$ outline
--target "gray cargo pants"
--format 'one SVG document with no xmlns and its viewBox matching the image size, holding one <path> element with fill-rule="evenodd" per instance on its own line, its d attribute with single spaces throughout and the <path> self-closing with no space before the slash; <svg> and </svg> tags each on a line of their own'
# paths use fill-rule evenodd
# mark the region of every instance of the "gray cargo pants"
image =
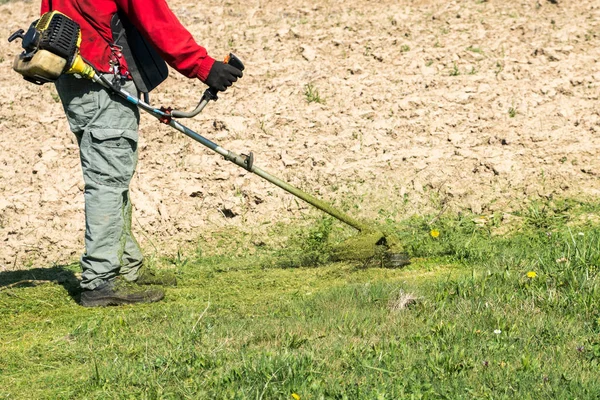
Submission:
<svg viewBox="0 0 600 400">
<path fill-rule="evenodd" d="M 131 231 L 132 206 L 129 195 L 129 185 L 136 168 L 138 154 L 137 150 L 139 117 L 139 110 L 115 94 L 86 79 L 79 79 L 71 75 L 64 75 L 55 83 L 71 129 L 76 136 L 80 150 L 80 157 L 85 186 L 84 192 L 85 204 L 85 251 L 81 258 L 82 274 L 81 288 L 92 289 L 120 274 L 128 280 L 135 280 L 143 260 L 141 250 Z M 124 89 L 131 93 L 136 93 L 135 85 L 129 81 L 124 84 Z"/>
</svg>

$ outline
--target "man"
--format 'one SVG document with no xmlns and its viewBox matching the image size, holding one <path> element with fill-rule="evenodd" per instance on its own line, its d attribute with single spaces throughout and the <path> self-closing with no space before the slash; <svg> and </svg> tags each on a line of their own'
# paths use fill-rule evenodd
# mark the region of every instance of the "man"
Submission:
<svg viewBox="0 0 600 400">
<path fill-rule="evenodd" d="M 143 266 L 142 253 L 131 231 L 132 207 L 129 195 L 129 185 L 135 170 L 138 156 L 137 150 L 139 119 L 139 110 L 115 94 L 88 80 L 71 75 L 64 75 L 55 83 L 70 126 L 78 141 L 85 186 L 85 252 L 82 256 L 81 304 L 88 307 L 160 301 L 164 296 L 164 290 L 157 288 L 142 289 L 141 284 L 176 284 L 175 275 L 159 275 Z M 126 61 L 113 41 L 111 20 L 116 12 L 126 17 L 169 65 L 188 78 L 197 78 L 218 91 L 223 91 L 243 75 L 241 71 L 229 65 L 214 60 L 203 47 L 199 46 L 169 8 L 164 0 L 42 0 L 41 12 L 58 11 L 68 16 L 80 25 L 82 37 L 80 52 L 84 59 L 95 67 L 98 72 L 112 75 L 108 79 L 117 79 L 127 92 L 136 93 Z"/>
</svg>

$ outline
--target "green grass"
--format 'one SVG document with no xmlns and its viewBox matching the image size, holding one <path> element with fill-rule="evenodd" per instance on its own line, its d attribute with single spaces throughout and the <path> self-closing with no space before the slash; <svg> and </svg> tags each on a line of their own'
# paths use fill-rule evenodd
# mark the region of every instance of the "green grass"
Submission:
<svg viewBox="0 0 600 400">
<path fill-rule="evenodd" d="M 449 74 L 451 76 L 459 76 L 460 74 L 460 70 L 459 70 L 457 65 L 454 61 L 453 66 L 453 67 Z"/>
<path fill-rule="evenodd" d="M 307 83 L 309 84 L 305 85 L 304 92 L 305 97 L 308 103 L 316 103 L 325 104 L 325 99 L 321 97 L 318 90 L 312 83 Z"/>
<path fill-rule="evenodd" d="M 471 52 L 480 54 L 484 54 L 483 50 L 480 47 L 476 46 L 470 46 L 466 48 L 466 50 Z"/>
<path fill-rule="evenodd" d="M 242 233 L 217 234 L 218 248 L 201 242 L 202 252 L 178 253 L 177 258 L 163 261 L 179 272 L 180 286 L 168 289 L 166 300 L 157 304 L 85 310 L 76 304 L 76 265 L 0 274 L 0 398 L 291 399 L 294 392 L 304 399 L 576 399 L 600 397 L 600 279 L 600 229 L 595 221 L 600 205 L 567 201 L 534 202 L 513 215 L 416 216 L 403 221 L 381 220 L 381 227 L 401 238 L 414 263 L 401 270 L 363 267 L 360 263 L 329 263 L 326 258 L 303 259 L 302 267 L 277 262 L 284 252 L 320 251 L 326 257 L 330 241 L 340 240 L 347 232 L 326 218 L 294 232 L 275 226 L 271 234 L 288 239 L 257 244 L 253 255 L 225 255 L 232 247 L 249 248 Z M 50 281 L 11 286 L 6 285 L 27 279 Z M 407 297 L 416 300 L 401 308 Z"/>
</svg>

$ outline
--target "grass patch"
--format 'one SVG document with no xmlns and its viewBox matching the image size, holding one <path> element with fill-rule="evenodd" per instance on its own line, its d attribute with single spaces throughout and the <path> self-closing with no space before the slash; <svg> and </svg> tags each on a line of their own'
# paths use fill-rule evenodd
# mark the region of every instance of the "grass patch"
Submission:
<svg viewBox="0 0 600 400">
<path fill-rule="evenodd" d="M 73 301 L 76 265 L 0 274 L 0 398 L 163 398 L 284 399 L 296 392 L 302 399 L 497 398 L 597 398 L 600 393 L 598 370 L 600 366 L 600 229 L 593 218 L 600 211 L 598 205 L 567 201 L 532 203 L 513 215 L 416 216 L 403 221 L 384 220 L 382 226 L 399 237 L 414 260 L 406 269 L 365 268 L 357 264 L 311 259 L 321 266 L 280 265 L 276 261 L 286 252 L 328 254 L 329 243 L 342 237 L 344 232 L 325 218 L 306 228 L 287 232 L 285 240 L 260 245 L 253 256 L 225 256 L 204 246 L 202 251 L 178 255 L 179 287 L 168 289 L 165 301 L 152 305 L 84 310 Z M 227 232 L 231 240 L 244 238 Z"/>
<path fill-rule="evenodd" d="M 321 97 L 318 90 L 312 83 L 308 83 L 305 87 L 304 94 L 306 99 L 308 103 L 313 103 L 325 104 L 325 100 Z"/>
<path fill-rule="evenodd" d="M 460 71 L 456 63 L 454 61 L 453 66 L 453 67 L 449 74 L 451 76 L 458 76 L 460 75 Z"/>
<path fill-rule="evenodd" d="M 471 52 L 480 54 L 484 54 L 483 50 L 480 47 L 476 46 L 470 46 L 466 48 L 466 50 Z"/>
</svg>

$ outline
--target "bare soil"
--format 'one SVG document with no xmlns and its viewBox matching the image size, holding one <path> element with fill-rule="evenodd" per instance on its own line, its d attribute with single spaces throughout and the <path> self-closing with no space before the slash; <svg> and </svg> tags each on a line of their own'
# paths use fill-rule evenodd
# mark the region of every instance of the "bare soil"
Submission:
<svg viewBox="0 0 600 400">
<path fill-rule="evenodd" d="M 185 122 L 192 129 L 237 153 L 255 152 L 256 164 L 270 172 L 333 203 L 349 208 L 350 213 L 361 218 L 404 218 L 410 214 L 446 210 L 468 210 L 481 215 L 521 208 L 527 200 L 552 197 L 595 198 L 599 191 L 600 2 L 594 1 L 484 1 L 408 1 L 326 0 L 198 1 L 172 0 L 170 6 L 197 40 L 218 58 L 233 50 L 247 65 L 245 77 L 197 118 Z M 21 45 L 0 42 L 0 271 L 34 265 L 40 267 L 71 262 L 83 251 L 84 224 L 82 182 L 76 141 L 70 132 L 53 85 L 38 87 L 23 81 L 10 67 Z M 142 119 L 139 166 L 131 188 L 135 206 L 134 229 L 144 249 L 157 255 L 168 254 L 214 231 L 233 228 L 258 236 L 274 222 L 295 223 L 312 210 L 276 187 L 226 161 L 185 136 L 145 115 Z M 172 71 L 170 79 L 153 93 L 152 104 L 192 109 L 205 87 L 200 81 L 193 82 Z M 19 28 L 26 28 L 38 15 L 38 2 L 0 1 L 0 16 L 6 37 Z M 314 96 L 307 96 L 308 84 Z"/>
</svg>

